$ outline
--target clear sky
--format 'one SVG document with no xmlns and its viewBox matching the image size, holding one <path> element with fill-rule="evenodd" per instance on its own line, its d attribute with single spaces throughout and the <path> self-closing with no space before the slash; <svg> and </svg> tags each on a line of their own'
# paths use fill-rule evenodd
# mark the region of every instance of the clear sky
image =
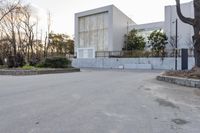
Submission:
<svg viewBox="0 0 200 133">
<path fill-rule="evenodd" d="M 67 34 L 71 36 L 74 34 L 74 15 L 75 13 L 95 8 L 108 5 L 113 4 L 138 24 L 153 22 L 159 21 L 163 21 L 164 19 L 164 6 L 166 5 L 170 5 L 175 4 L 175 0 L 26 0 L 29 2 L 33 4 L 39 8 L 42 13 L 41 17 L 41 19 L 44 14 L 47 14 L 48 9 L 51 13 L 52 15 L 52 27 L 51 29 L 56 33 L 63 33 Z M 190 0 L 181 0 L 182 3 L 192 1 Z"/>
</svg>

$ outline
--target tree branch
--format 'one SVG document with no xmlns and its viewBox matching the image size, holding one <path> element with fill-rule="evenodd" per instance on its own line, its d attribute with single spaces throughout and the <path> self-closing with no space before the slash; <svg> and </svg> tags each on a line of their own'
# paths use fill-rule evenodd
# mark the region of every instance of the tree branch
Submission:
<svg viewBox="0 0 200 133">
<path fill-rule="evenodd" d="M 180 19 L 180 20 L 184 22 L 185 23 L 189 24 L 193 26 L 194 24 L 195 19 L 194 21 L 194 19 L 183 16 L 182 11 L 181 13 L 180 0 L 176 0 L 177 16 L 178 15 Z"/>
<path fill-rule="evenodd" d="M 3 14 L 4 15 L 0 17 L 0 21 L 7 15 L 11 12 L 16 9 L 16 8 L 20 2 L 19 0 L 18 3 L 12 6 L 11 7 L 8 11 Z"/>
</svg>

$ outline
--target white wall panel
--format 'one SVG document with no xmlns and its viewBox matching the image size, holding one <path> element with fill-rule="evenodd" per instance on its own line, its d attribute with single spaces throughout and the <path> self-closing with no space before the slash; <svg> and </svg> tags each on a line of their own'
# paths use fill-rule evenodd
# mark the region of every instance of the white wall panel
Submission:
<svg viewBox="0 0 200 133">
<path fill-rule="evenodd" d="M 102 13 L 96 14 L 79 18 L 79 42 L 80 48 L 84 48 L 91 47 L 95 48 L 95 50 L 100 51 L 104 51 L 108 50 L 108 29 L 107 31 L 108 23 L 108 12 L 104 12 Z"/>
<path fill-rule="evenodd" d="M 89 27 L 90 19 L 89 17 L 84 17 L 85 19 L 85 23 L 84 28 L 85 30 L 83 31 L 89 31 L 90 25 Z"/>
<path fill-rule="evenodd" d="M 84 32 L 81 32 L 79 35 L 79 46 L 77 47 L 82 48 L 84 47 L 84 37 L 85 39 L 84 35 L 85 36 Z"/>
<path fill-rule="evenodd" d="M 85 18 L 81 17 L 83 18 L 79 18 L 79 32 L 81 32 L 85 31 Z"/>
</svg>

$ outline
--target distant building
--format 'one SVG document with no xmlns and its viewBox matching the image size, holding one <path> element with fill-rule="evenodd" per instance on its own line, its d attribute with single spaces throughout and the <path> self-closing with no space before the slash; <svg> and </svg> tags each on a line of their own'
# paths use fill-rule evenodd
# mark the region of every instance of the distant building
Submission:
<svg viewBox="0 0 200 133">
<path fill-rule="evenodd" d="M 121 51 L 123 47 L 124 41 L 124 35 L 127 34 L 129 25 L 135 24 L 135 22 L 133 21 L 127 16 L 123 13 L 117 8 L 113 5 L 108 5 L 110 6 L 107 6 L 75 14 L 75 42 L 76 50 L 78 54 L 78 57 L 82 58 L 86 57 L 94 57 L 93 51 Z"/>
<path fill-rule="evenodd" d="M 175 22 L 177 18 L 178 20 L 178 48 L 191 48 L 193 47 L 192 36 L 194 35 L 193 28 L 193 27 L 189 25 L 182 22 L 177 15 L 176 11 L 176 7 L 175 5 L 165 6 L 165 13 L 164 30 L 165 32 L 168 37 L 169 41 L 169 42 L 174 40 L 172 39 L 175 38 L 175 31 L 176 27 Z M 193 2 L 189 2 L 187 3 L 181 4 L 181 10 L 184 16 L 189 17 L 194 17 L 194 13 Z M 170 49 L 170 44 L 168 46 Z"/>
<path fill-rule="evenodd" d="M 148 49 L 148 38 L 147 38 L 153 31 L 158 30 L 163 30 L 164 28 L 164 22 L 162 21 L 160 22 L 148 23 L 146 24 L 132 25 L 129 26 L 129 33 L 132 29 L 136 29 L 138 31 L 139 35 L 142 35 L 144 37 L 147 44 L 146 43 L 146 48 L 144 49 Z"/>
<path fill-rule="evenodd" d="M 168 50 L 174 47 L 170 43 L 174 43 L 173 41 L 175 37 L 175 22 L 178 18 L 178 48 L 192 48 L 192 41 L 191 36 L 193 35 L 193 31 L 192 27 L 182 22 L 179 19 L 176 12 L 176 6 L 174 5 L 165 7 L 165 21 L 161 22 L 157 22 L 137 25 L 137 24 L 117 8 L 113 5 L 103 7 L 99 8 L 78 13 L 75 14 L 75 50 L 77 53 L 77 58 L 95 58 L 95 52 L 108 51 L 121 51 L 125 46 L 125 34 L 126 34 L 133 29 L 137 29 L 141 35 L 143 35 L 147 40 L 147 37 L 152 31 L 161 29 L 165 32 L 168 37 L 168 41 L 171 42 L 167 45 Z M 189 2 L 181 5 L 182 11 L 184 15 L 189 17 L 193 17 L 193 3 Z"/>
</svg>

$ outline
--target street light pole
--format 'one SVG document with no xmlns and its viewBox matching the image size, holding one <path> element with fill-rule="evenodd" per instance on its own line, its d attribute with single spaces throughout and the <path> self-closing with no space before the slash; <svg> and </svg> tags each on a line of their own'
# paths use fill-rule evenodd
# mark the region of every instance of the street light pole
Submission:
<svg viewBox="0 0 200 133">
<path fill-rule="evenodd" d="M 178 37 L 178 20 L 177 18 L 175 24 L 176 22 L 176 29 L 175 42 L 175 70 L 177 70 L 177 58 L 178 50 L 177 52 L 178 48 L 177 50 Z"/>
</svg>

